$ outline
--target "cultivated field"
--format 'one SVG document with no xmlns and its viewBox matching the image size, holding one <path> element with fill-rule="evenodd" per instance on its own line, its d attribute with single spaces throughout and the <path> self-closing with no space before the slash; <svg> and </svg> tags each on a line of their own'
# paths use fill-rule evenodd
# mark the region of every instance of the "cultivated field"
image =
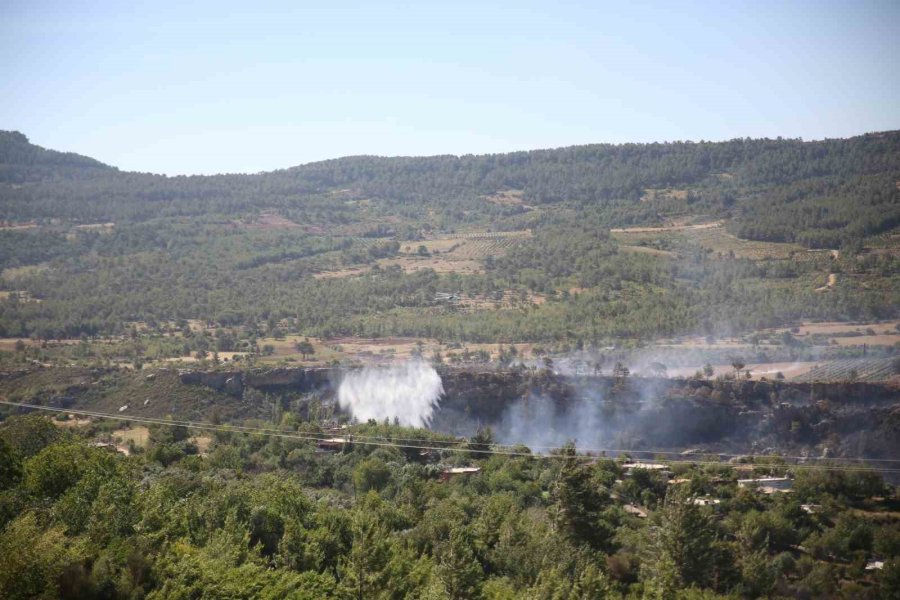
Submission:
<svg viewBox="0 0 900 600">
<path fill-rule="evenodd" d="M 0 231 L 17 231 L 33 229 L 39 227 L 35 222 L 17 223 L 10 222 L 6 221 L 0 221 Z"/>
<path fill-rule="evenodd" d="M 764 339 L 761 347 L 767 346 L 766 339 L 779 339 L 786 331 L 801 340 L 815 336 L 814 344 L 820 345 L 857 346 L 865 345 L 874 346 L 891 346 L 900 343 L 900 332 L 897 328 L 899 320 L 886 321 L 863 323 L 829 322 L 805 322 L 792 327 L 784 327 L 760 330 L 754 333 Z M 663 347 L 706 348 L 745 348 L 749 346 L 748 336 L 734 337 L 715 337 L 711 340 L 699 335 L 694 335 L 656 340 L 656 345 Z"/>
<path fill-rule="evenodd" d="M 873 382 L 878 381 L 884 381 L 900 375 L 895 369 L 894 363 L 897 358 L 878 358 L 876 359 L 852 359 L 828 361 L 817 365 L 804 374 L 794 378 L 797 381 L 820 381 L 824 382 L 833 381 L 845 381 L 852 380 Z"/>
<path fill-rule="evenodd" d="M 892 346 L 900 343 L 900 321 L 896 320 L 867 323 L 847 323 L 835 322 L 805 323 L 793 328 L 780 328 L 762 331 L 766 334 L 773 333 L 779 335 L 786 331 L 792 331 L 793 335 L 801 339 L 807 337 L 814 336 L 829 344 L 841 346 Z"/>
<path fill-rule="evenodd" d="M 376 260 L 376 264 L 382 268 L 398 266 L 405 272 L 412 272 L 430 268 L 439 273 L 450 273 L 471 274 L 483 271 L 483 260 L 489 256 L 501 256 L 523 240 L 531 236 L 531 231 L 516 231 L 512 232 L 478 232 L 438 236 L 430 239 L 402 243 L 398 256 Z M 320 279 L 358 276 L 371 270 L 371 265 L 352 265 L 345 268 L 316 273 L 315 277 Z M 424 246 L 426 254 L 420 254 L 420 245 Z"/>
<path fill-rule="evenodd" d="M 752 380 L 767 379 L 775 379 L 780 372 L 787 380 L 803 375 L 818 364 L 814 362 L 779 362 L 777 363 L 768 363 L 748 364 L 744 370 L 750 370 Z M 667 369 L 667 375 L 671 377 L 689 377 L 704 369 L 702 365 L 687 367 L 680 367 Z M 731 364 L 716 364 L 712 366 L 714 372 L 712 377 L 717 377 L 735 373 Z"/>
<path fill-rule="evenodd" d="M 725 230 L 724 226 L 690 230 L 690 240 L 704 248 L 711 250 L 716 255 L 727 256 L 732 254 L 739 258 L 748 258 L 752 260 L 764 260 L 793 258 L 797 260 L 807 260 L 814 257 L 816 253 L 810 253 L 804 248 L 796 244 L 756 241 L 740 239 Z"/>
<path fill-rule="evenodd" d="M 671 257 L 675 257 L 676 253 L 671 251 L 663 250 L 647 246 L 633 245 L 619 245 L 619 251 L 643 254 L 648 254 L 656 256 Z"/>
<path fill-rule="evenodd" d="M 646 188 L 640 200 L 642 202 L 660 201 L 671 200 L 685 200 L 688 196 L 688 191 L 686 190 L 667 188 Z"/>
<path fill-rule="evenodd" d="M 621 228 L 614 228 L 609 231 L 613 234 L 620 234 L 624 235 L 650 233 L 668 233 L 675 232 L 694 231 L 719 228 L 723 226 L 723 221 L 718 221 L 699 223 L 694 223 L 682 220 L 680 221 L 674 221 L 670 224 L 661 226 Z"/>
<path fill-rule="evenodd" d="M 390 363 L 408 360 L 420 351 L 424 359 L 429 359 L 436 350 L 445 358 L 452 354 L 462 355 L 466 348 L 472 354 L 480 351 L 488 352 L 492 357 L 496 357 L 502 348 L 515 347 L 521 356 L 530 356 L 533 344 L 528 343 L 506 344 L 480 344 L 476 343 L 466 344 L 460 348 L 454 348 L 433 339 L 422 339 L 406 337 L 367 338 L 351 337 L 341 337 L 324 340 L 312 340 L 317 351 L 316 360 L 321 362 L 326 353 L 330 353 L 333 357 L 341 359 L 352 359 L 368 362 Z"/>
<path fill-rule="evenodd" d="M 480 296 L 461 296 L 455 304 L 464 309 L 472 311 L 481 310 L 488 310 L 509 309 L 527 307 L 534 305 L 540 305 L 546 302 L 546 297 L 538 293 L 530 292 L 524 295 L 510 290 L 505 290 L 499 298 L 495 297 Z"/>
<path fill-rule="evenodd" d="M 275 229 L 283 229 L 298 228 L 302 226 L 281 216 L 274 212 L 267 211 L 261 213 L 255 218 L 232 222 L 237 226 L 248 229 L 268 230 Z"/>
<path fill-rule="evenodd" d="M 790 330 L 797 336 L 818 335 L 831 335 L 851 333 L 858 333 L 864 336 L 869 328 L 877 334 L 900 334 L 897 328 L 900 324 L 900 320 L 885 321 L 864 323 L 830 322 L 805 322 L 794 328 L 779 328 L 763 331 L 779 333 Z"/>
<path fill-rule="evenodd" d="M 133 426 L 133 427 L 118 429 L 111 434 L 112 439 L 118 443 L 127 446 L 128 442 L 132 442 L 137 448 L 146 448 L 149 441 L 149 429 L 144 426 Z"/>
<path fill-rule="evenodd" d="M 717 256 L 728 256 L 733 255 L 738 258 L 748 258 L 752 260 L 764 260 L 779 259 L 810 260 L 818 255 L 818 251 L 810 251 L 796 244 L 787 243 L 765 242 L 740 239 L 727 231 L 723 221 L 701 223 L 675 222 L 669 225 L 657 227 L 639 227 L 611 229 L 611 233 L 615 239 L 629 249 L 644 248 L 653 243 L 667 238 L 673 242 L 696 244 L 710 251 Z M 643 251 L 653 251 L 649 248 Z"/>
<path fill-rule="evenodd" d="M 523 205 L 523 192 L 520 190 L 505 190 L 503 191 L 499 191 L 494 194 L 484 197 L 487 201 L 495 204 L 512 206 L 519 205 Z"/>
<path fill-rule="evenodd" d="M 35 302 L 39 303 L 41 300 L 32 297 L 29 291 L 22 290 L 16 290 L 12 291 L 0 291 L 0 301 L 4 300 L 8 300 L 11 296 L 16 295 L 18 302 Z"/>
<path fill-rule="evenodd" d="M 49 269 L 49 265 L 45 264 L 38 264 L 19 267 L 10 267 L 2 270 L 0 277 L 8 282 L 12 281 L 36 274 Z"/>
</svg>

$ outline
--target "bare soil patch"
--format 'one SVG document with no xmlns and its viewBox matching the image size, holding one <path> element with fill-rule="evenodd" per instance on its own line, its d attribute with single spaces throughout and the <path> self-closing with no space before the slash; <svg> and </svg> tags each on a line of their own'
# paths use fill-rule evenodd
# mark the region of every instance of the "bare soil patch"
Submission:
<svg viewBox="0 0 900 600">
<path fill-rule="evenodd" d="M 781 362 L 779 363 L 769 363 L 749 364 L 744 368 L 751 371 L 751 379 L 756 380 L 764 378 L 774 380 L 779 372 L 787 379 L 805 374 L 819 363 L 813 362 Z M 698 371 L 702 371 L 703 365 L 671 368 L 666 371 L 669 377 L 690 377 Z M 735 373 L 731 364 L 717 364 L 711 365 L 714 371 L 713 377 L 717 377 Z"/>
<path fill-rule="evenodd" d="M 532 292 L 528 292 L 523 296 L 521 293 L 510 290 L 505 290 L 500 297 L 491 297 L 482 295 L 472 296 L 460 296 L 455 304 L 464 309 L 472 311 L 485 310 L 499 310 L 520 308 L 543 304 L 547 301 L 545 296 Z"/>
<path fill-rule="evenodd" d="M 12 231 L 33 229 L 38 227 L 37 223 L 33 222 L 16 223 L 7 221 L 0 221 L 0 230 L 5 231 Z"/>
<path fill-rule="evenodd" d="M 404 272 L 408 273 L 426 269 L 431 269 L 439 273 L 446 273 L 451 272 L 465 274 L 470 274 L 482 272 L 482 264 L 476 260 L 452 259 L 444 257 L 416 257 L 409 256 L 405 257 L 393 258 L 379 260 L 378 264 L 384 268 L 392 266 L 399 266 Z"/>
<path fill-rule="evenodd" d="M 349 267 L 337 270 L 320 272 L 313 275 L 314 279 L 327 279 L 351 277 L 361 275 L 370 272 L 371 267 L 367 266 L 361 267 Z"/>
<path fill-rule="evenodd" d="M 713 222 L 694 224 L 684 224 L 674 223 L 670 225 L 655 227 L 642 227 L 620 228 L 614 228 L 609 231 L 612 233 L 626 234 L 635 233 L 660 233 L 678 231 L 690 231 L 719 228 L 723 226 L 724 221 L 715 221 Z"/>
<path fill-rule="evenodd" d="M 49 269 L 49 265 L 42 263 L 43 264 L 30 265 L 19 267 L 11 267 L 4 269 L 0 275 L 4 279 L 8 281 L 12 281 L 36 274 Z"/>
<path fill-rule="evenodd" d="M 673 257 L 677 255 L 673 252 L 645 246 L 635 245 L 619 245 L 619 251 L 641 254 L 647 254 L 664 257 Z"/>
<path fill-rule="evenodd" d="M 283 217 L 272 211 L 264 211 L 254 218 L 250 220 L 232 221 L 236 225 L 248 229 L 266 230 L 271 229 L 300 228 L 300 225 Z"/>
<path fill-rule="evenodd" d="M 711 251 L 718 256 L 732 256 L 756 260 L 779 259 L 808 260 L 815 257 L 816 253 L 796 244 L 757 241 L 740 239 L 726 230 L 722 221 L 695 223 L 681 219 L 660 227 L 640 227 L 612 229 L 611 233 L 623 245 L 622 249 L 640 247 L 639 242 L 651 242 L 662 236 L 671 236 L 691 242 Z"/>
<path fill-rule="evenodd" d="M 56 419 L 52 419 L 52 423 L 56 426 L 63 429 L 68 429 L 84 427 L 90 425 L 93 421 L 89 418 L 79 418 L 72 414 L 70 414 L 68 419 L 64 421 L 60 421 Z"/>
<path fill-rule="evenodd" d="M 18 302 L 32 302 L 39 303 L 42 301 L 31 296 L 30 292 L 23 290 L 15 290 L 11 291 L 0 291 L 0 301 L 4 300 L 8 300 L 11 296 L 16 295 Z"/>
<path fill-rule="evenodd" d="M 896 331 L 896 327 L 900 320 L 889 320 L 891 321 L 867 322 L 858 323 L 836 322 L 804 322 L 796 327 L 797 331 L 793 334 L 800 336 L 819 334 L 823 335 L 845 333 L 858 332 L 864 334 L 868 328 L 880 333 L 887 331 Z M 794 328 L 778 328 L 770 331 L 774 331 L 779 333 Z M 847 338 L 850 339 L 859 339 L 857 338 Z"/>
<path fill-rule="evenodd" d="M 212 438 L 208 436 L 194 436 L 189 440 L 196 445 L 201 456 L 207 455 L 209 447 L 212 442 Z"/>
<path fill-rule="evenodd" d="M 649 202 L 657 200 L 683 200 L 687 198 L 688 194 L 688 190 L 683 190 L 667 188 L 646 188 L 640 200 L 642 202 Z"/>
<path fill-rule="evenodd" d="M 824 292 L 834 288 L 837 282 L 837 275 L 834 273 L 829 273 L 826 280 L 826 285 L 822 286 L 815 289 L 816 292 Z"/>
<path fill-rule="evenodd" d="M 839 346 L 855 346 L 859 345 L 880 346 L 891 346 L 900 343 L 900 334 L 883 335 L 844 337 L 836 337 L 831 340 Z"/>
<path fill-rule="evenodd" d="M 78 230 L 87 231 L 95 231 L 108 232 L 115 228 L 115 223 L 111 222 L 107 222 L 105 223 L 98 223 L 75 225 L 74 229 Z"/>
<path fill-rule="evenodd" d="M 198 362 L 199 359 L 196 356 L 192 355 L 190 356 L 169 357 L 161 359 L 161 362 L 170 363 L 191 363 Z M 231 362 L 237 357 L 243 357 L 247 355 L 247 352 L 237 352 L 223 351 L 218 353 L 219 360 L 223 362 Z M 212 360 L 215 352 L 209 352 L 207 358 L 208 360 Z"/>
<path fill-rule="evenodd" d="M 430 268 L 439 273 L 452 273 L 471 274 L 483 272 L 483 260 L 489 256 L 501 256 L 523 240 L 531 236 L 531 231 L 514 231 L 512 232 L 476 232 L 437 236 L 426 240 L 402 242 L 398 256 L 376 260 L 376 264 L 382 269 L 396 266 L 408 273 Z M 369 273 L 371 265 L 351 265 L 341 269 L 320 272 L 313 276 L 318 279 L 349 277 Z M 424 254 L 420 254 L 420 247 L 425 247 Z"/>
<path fill-rule="evenodd" d="M 485 200 L 492 203 L 500 205 L 523 205 L 523 190 L 505 190 L 503 191 L 499 191 L 494 194 L 485 197 Z"/>
<path fill-rule="evenodd" d="M 142 448 L 146 448 L 149 441 L 149 428 L 142 426 L 136 426 L 129 428 L 124 428 L 117 430 L 112 433 L 112 438 L 117 442 L 123 445 L 127 446 L 129 442 L 133 442 L 135 446 Z"/>
</svg>

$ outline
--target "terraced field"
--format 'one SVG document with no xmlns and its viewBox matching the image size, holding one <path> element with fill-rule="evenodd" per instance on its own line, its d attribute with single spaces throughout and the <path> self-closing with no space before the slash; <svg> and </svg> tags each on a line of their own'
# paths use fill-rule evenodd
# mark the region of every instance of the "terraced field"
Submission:
<svg viewBox="0 0 900 600">
<path fill-rule="evenodd" d="M 813 258 L 815 254 L 796 244 L 756 241 L 740 239 L 727 231 L 724 226 L 714 228 L 696 229 L 689 231 L 691 241 L 709 250 L 718 255 L 726 256 L 732 253 L 739 258 L 748 258 L 752 260 L 767 260 L 792 258 L 796 260 L 805 260 Z"/>
<path fill-rule="evenodd" d="M 466 234 L 450 238 L 457 244 L 455 249 L 449 254 L 464 259 L 482 259 L 488 256 L 496 256 L 504 254 L 510 249 L 532 234 L 528 231 L 521 232 L 499 232 Z"/>
<path fill-rule="evenodd" d="M 748 258 L 752 260 L 773 260 L 778 259 L 811 260 L 819 256 L 820 252 L 808 250 L 796 244 L 756 241 L 740 239 L 727 231 L 723 221 L 694 224 L 675 224 L 659 227 L 640 227 L 616 229 L 611 230 L 613 237 L 627 247 L 644 247 L 648 244 L 680 245 L 687 244 L 698 245 L 710 251 L 715 255 L 723 257 L 733 255 L 739 258 Z"/>
<path fill-rule="evenodd" d="M 794 381 L 807 382 L 832 382 L 853 380 L 875 382 L 889 380 L 899 375 L 895 362 L 899 359 L 895 358 L 861 359 L 850 359 L 827 361 L 813 367 L 805 373 L 793 378 Z"/>
<path fill-rule="evenodd" d="M 481 272 L 483 268 L 482 261 L 489 256 L 501 256 L 517 244 L 531 236 L 531 231 L 514 231 L 512 232 L 478 232 L 437 236 L 427 240 L 402 242 L 398 256 L 380 259 L 376 263 L 383 268 L 397 265 L 406 272 L 412 272 L 424 269 L 431 269 L 439 273 L 455 273 L 468 274 Z M 338 270 L 326 271 L 316 274 L 316 278 L 352 277 L 369 271 L 369 265 L 354 265 Z M 419 246 L 424 246 L 426 252 L 420 255 Z"/>
</svg>

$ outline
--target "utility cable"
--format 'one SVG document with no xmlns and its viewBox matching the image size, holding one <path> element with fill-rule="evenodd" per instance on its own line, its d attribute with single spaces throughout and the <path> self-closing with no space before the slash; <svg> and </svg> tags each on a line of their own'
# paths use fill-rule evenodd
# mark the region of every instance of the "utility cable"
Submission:
<svg viewBox="0 0 900 600">
<path fill-rule="evenodd" d="M 97 418 L 167 426 L 181 426 L 191 429 L 232 433 L 253 433 L 286 439 L 320 442 L 330 439 L 298 432 L 287 432 L 257 427 L 233 425 L 219 425 L 206 423 L 121 415 L 74 409 L 51 407 L 0 400 L 0 404 L 22 408 L 80 415 Z M 346 443 L 374 446 L 435 451 L 460 450 L 479 455 L 495 455 L 541 459 L 564 459 L 597 460 L 597 456 L 585 454 L 570 455 L 544 454 L 492 448 L 481 450 L 436 446 L 425 444 L 402 444 L 394 442 L 362 440 L 350 432 Z M 741 467 L 764 468 L 780 467 L 811 470 L 858 472 L 861 468 L 848 465 L 810 465 L 791 463 L 781 465 L 762 463 L 740 463 Z M 735 467 L 739 465 L 715 461 L 679 460 L 663 459 L 670 464 Z M 900 468 L 878 468 L 877 471 L 883 473 L 900 473 Z"/>
</svg>

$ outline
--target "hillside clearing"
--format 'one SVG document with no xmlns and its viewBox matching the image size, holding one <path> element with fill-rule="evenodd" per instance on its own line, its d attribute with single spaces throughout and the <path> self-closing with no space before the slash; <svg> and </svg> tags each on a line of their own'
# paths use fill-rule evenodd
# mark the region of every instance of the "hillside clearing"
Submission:
<svg viewBox="0 0 900 600">
<path fill-rule="evenodd" d="M 430 269 L 438 273 L 474 274 L 484 272 L 482 261 L 488 257 L 501 256 L 523 240 L 532 236 L 531 232 L 527 230 L 506 232 L 477 232 L 442 235 L 419 241 L 401 242 L 400 251 L 396 256 L 378 259 L 374 264 L 383 269 L 398 267 L 407 273 Z M 371 265 L 349 265 L 345 268 L 323 271 L 315 274 L 313 278 L 322 279 L 353 277 L 368 273 L 371 269 Z"/>
</svg>

